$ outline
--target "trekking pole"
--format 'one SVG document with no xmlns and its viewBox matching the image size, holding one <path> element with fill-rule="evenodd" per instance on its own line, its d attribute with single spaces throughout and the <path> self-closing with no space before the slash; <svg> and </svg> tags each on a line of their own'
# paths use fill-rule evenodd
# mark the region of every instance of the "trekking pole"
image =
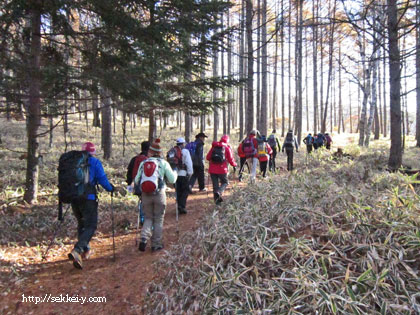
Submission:
<svg viewBox="0 0 420 315">
<path fill-rule="evenodd" d="M 139 229 L 140 221 L 140 214 L 141 200 L 139 199 L 137 207 L 138 214 L 137 221 L 136 233 L 135 242 L 136 247 L 138 244 Z"/>
<path fill-rule="evenodd" d="M 114 222 L 114 218 L 113 201 L 113 190 L 111 193 L 111 212 L 112 230 L 113 248 L 113 260 L 115 261 L 116 258 L 115 253 L 115 235 Z"/>
<path fill-rule="evenodd" d="M 48 253 L 55 239 L 60 228 L 64 221 L 64 218 L 68 210 L 70 209 L 71 205 L 70 203 L 69 205 L 64 213 L 64 215 L 60 215 L 59 219 L 58 220 L 60 221 L 55 230 L 47 248 L 41 257 L 42 257 L 42 261 L 46 260 L 47 256 Z M 62 213 L 62 206 L 61 204 L 59 205 L 60 209 L 59 212 Z"/>
<path fill-rule="evenodd" d="M 178 240 L 179 238 L 179 221 L 178 204 L 177 195 L 176 182 L 175 184 L 175 203 L 176 219 L 176 233 Z"/>
</svg>

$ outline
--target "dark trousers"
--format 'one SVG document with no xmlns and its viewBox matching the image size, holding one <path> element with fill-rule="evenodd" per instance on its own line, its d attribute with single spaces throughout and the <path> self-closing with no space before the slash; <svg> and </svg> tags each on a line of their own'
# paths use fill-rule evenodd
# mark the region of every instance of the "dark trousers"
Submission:
<svg viewBox="0 0 420 315">
<path fill-rule="evenodd" d="M 242 176 L 243 169 L 246 161 L 247 160 L 246 157 L 240 157 L 240 166 L 238 174 L 239 180 L 241 180 Z"/>
<path fill-rule="evenodd" d="M 260 171 L 263 177 L 266 177 L 266 174 L 268 161 L 261 161 L 259 162 L 260 166 Z"/>
<path fill-rule="evenodd" d="M 313 147 L 312 143 L 311 145 L 306 145 L 307 149 L 307 153 L 310 154 L 312 151 Z"/>
<path fill-rule="evenodd" d="M 97 227 L 98 213 L 98 202 L 95 200 L 85 200 L 83 201 L 75 202 L 71 203 L 73 212 L 77 220 L 78 224 L 78 241 L 74 247 L 78 253 L 82 253 L 89 250 L 89 243 L 95 232 Z"/>
<path fill-rule="evenodd" d="M 227 174 L 211 174 L 210 173 L 213 187 L 214 200 L 217 200 L 216 193 L 220 193 L 220 197 L 228 185 L 228 179 Z M 220 182 L 220 187 L 219 184 L 219 180 Z"/>
<path fill-rule="evenodd" d="M 277 155 L 277 150 L 276 148 L 272 148 L 273 152 L 271 156 L 270 155 L 269 165 L 269 169 L 273 172 L 277 171 L 276 170 L 276 164 L 275 160 Z"/>
<path fill-rule="evenodd" d="M 287 160 L 287 169 L 288 171 L 292 171 L 293 169 L 293 148 L 286 148 Z"/>
<path fill-rule="evenodd" d="M 331 143 L 327 143 L 326 145 L 326 149 L 329 150 L 330 150 L 331 146 Z"/>
<path fill-rule="evenodd" d="M 189 180 L 188 176 L 178 176 L 176 183 L 176 192 L 177 196 L 178 210 L 185 210 L 186 208 L 186 204 L 189 193 Z"/>
<path fill-rule="evenodd" d="M 195 185 L 195 181 L 198 180 L 199 190 L 201 190 L 205 188 L 205 177 L 204 166 L 193 166 L 193 173 L 190 179 L 189 184 L 191 187 L 191 188 Z"/>
</svg>

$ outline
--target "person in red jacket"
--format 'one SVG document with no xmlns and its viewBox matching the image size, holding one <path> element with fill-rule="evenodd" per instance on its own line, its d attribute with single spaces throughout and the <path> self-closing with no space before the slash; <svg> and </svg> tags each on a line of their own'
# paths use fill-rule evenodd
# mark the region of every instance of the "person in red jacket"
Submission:
<svg viewBox="0 0 420 315">
<path fill-rule="evenodd" d="M 263 134 L 259 140 L 258 138 L 258 158 L 260 166 L 260 171 L 264 178 L 266 177 L 267 165 L 271 155 L 273 151 L 271 147 L 267 142 L 265 134 L 264 136 Z"/>
<path fill-rule="evenodd" d="M 207 154 L 206 159 L 210 163 L 209 167 L 209 171 L 211 178 L 213 186 L 213 190 L 214 200 L 216 204 L 220 204 L 223 200 L 222 195 L 228 184 L 228 162 L 231 166 L 236 167 L 237 165 L 234 159 L 232 150 L 228 143 L 229 143 L 229 135 L 222 135 L 220 142 L 214 141 L 210 150 Z"/>
</svg>

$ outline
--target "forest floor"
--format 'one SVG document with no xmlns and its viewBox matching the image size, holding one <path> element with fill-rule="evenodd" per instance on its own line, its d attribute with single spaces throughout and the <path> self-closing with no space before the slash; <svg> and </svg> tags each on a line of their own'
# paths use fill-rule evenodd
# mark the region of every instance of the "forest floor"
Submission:
<svg viewBox="0 0 420 315">
<path fill-rule="evenodd" d="M 135 241 L 136 237 L 136 229 L 131 229 L 128 233 L 115 235 L 116 251 L 116 258 L 114 262 L 113 257 L 112 235 L 108 234 L 101 237 L 95 236 L 90 244 L 94 252 L 89 260 L 84 261 L 84 270 L 79 270 L 74 268 L 67 258 L 67 254 L 72 248 L 71 244 L 65 245 L 59 249 L 61 254 L 54 257 L 50 257 L 45 261 L 39 261 L 32 264 L 26 270 L 23 280 L 16 282 L 10 286 L 8 292 L 4 292 L 0 301 L 0 314 L 58 314 L 71 313 L 84 314 L 105 313 L 109 314 L 118 313 L 140 313 L 142 304 L 148 285 L 160 276 L 165 274 L 162 270 L 158 270 L 152 265 L 160 258 L 163 251 L 152 253 L 149 245 L 145 253 L 138 251 Z M 187 207 L 189 213 L 179 217 L 179 229 L 181 242 L 183 234 L 196 228 L 204 217 L 213 211 L 212 192 L 197 192 L 189 196 Z M 164 229 L 164 239 L 165 249 L 170 249 L 171 245 L 178 241 L 174 198 L 168 198 L 167 212 L 165 216 Z M 33 296 L 47 301 L 61 296 L 68 301 L 67 297 L 79 298 L 78 302 L 44 302 L 40 300 L 32 302 L 25 302 L 23 297 L 28 298 Z M 85 298 L 105 297 L 107 302 L 90 303 L 81 301 Z M 7 251 L 8 255 L 20 255 L 22 262 L 27 254 L 11 248 Z M 229 195 L 233 185 L 237 186 L 238 182 L 232 181 L 225 195 Z M 59 250 L 54 248 L 51 252 Z M 173 192 L 167 193 L 173 196 Z"/>
</svg>

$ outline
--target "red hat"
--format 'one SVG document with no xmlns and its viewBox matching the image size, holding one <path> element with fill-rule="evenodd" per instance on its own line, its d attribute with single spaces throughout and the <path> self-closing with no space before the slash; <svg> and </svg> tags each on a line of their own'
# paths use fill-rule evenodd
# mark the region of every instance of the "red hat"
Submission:
<svg viewBox="0 0 420 315">
<path fill-rule="evenodd" d="M 150 145 L 149 150 L 151 150 L 157 153 L 161 153 L 162 151 L 161 147 L 160 146 L 160 140 L 159 138 L 157 139 Z"/>
<path fill-rule="evenodd" d="M 94 144 L 90 142 L 87 142 L 82 145 L 82 151 L 86 151 L 93 155 L 96 154 L 96 149 Z"/>
</svg>

